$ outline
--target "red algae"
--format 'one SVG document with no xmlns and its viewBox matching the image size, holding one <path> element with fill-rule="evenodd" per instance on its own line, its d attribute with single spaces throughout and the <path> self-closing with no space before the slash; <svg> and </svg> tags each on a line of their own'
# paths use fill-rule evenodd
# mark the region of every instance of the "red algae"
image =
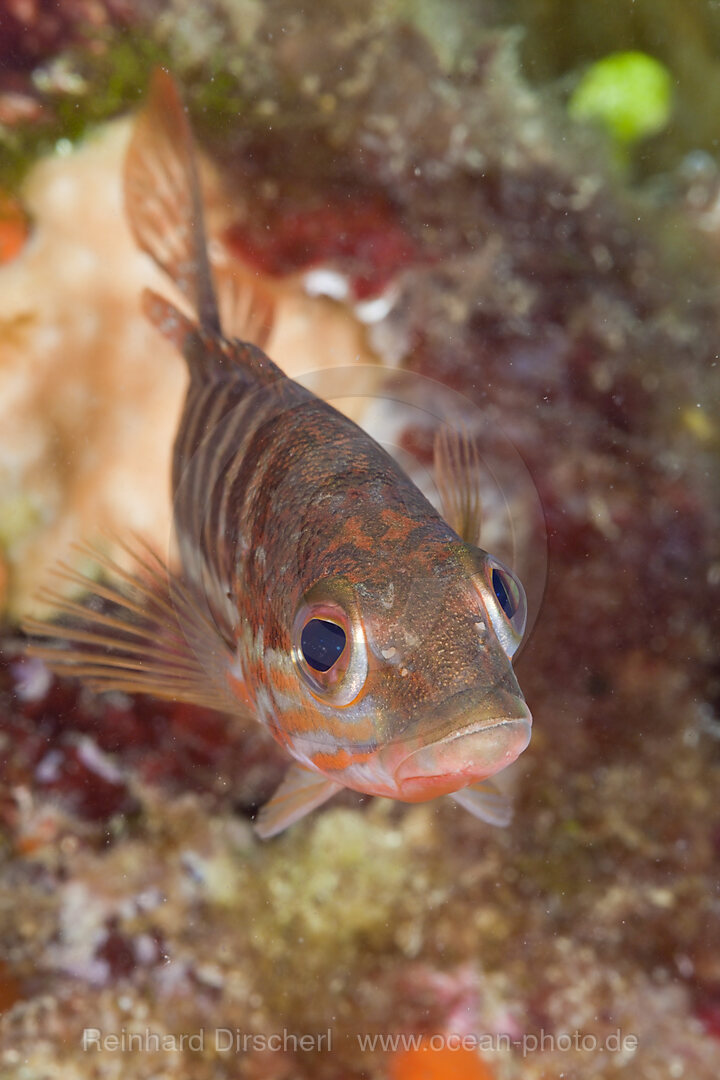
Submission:
<svg viewBox="0 0 720 1080">
<path fill-rule="evenodd" d="M 93 0 L 65 0 L 49 6 L 41 3 L 25 3 L 20 0 L 7 0 L 0 14 L 0 56 L 3 62 L 4 79 L 8 81 L 8 72 L 20 70 L 31 71 L 38 62 L 55 56 L 69 46 L 88 41 L 98 30 L 114 23 L 121 24 L 127 20 L 133 6 L 128 0 L 111 0 L 107 3 L 98 3 Z"/>
<path fill-rule="evenodd" d="M 2 729 L 7 739 L 0 753 L 0 782 L 7 791 L 26 786 L 80 819 L 101 824 L 118 815 L 133 815 L 140 809 L 132 792 L 133 782 L 147 783 L 169 791 L 197 791 L 251 813 L 278 781 L 284 766 L 283 756 L 253 730 L 239 734 L 229 719 L 207 711 L 116 694 L 98 700 L 76 684 L 34 671 L 35 691 L 28 680 L 28 668 L 37 662 L 9 658 L 18 646 L 0 655 L 0 686 L 6 703 Z M 24 836 L 23 847 L 36 843 Z M 18 691 L 21 700 L 11 704 Z"/>
<path fill-rule="evenodd" d="M 263 273 L 280 276 L 318 266 L 332 267 L 336 262 L 350 279 L 354 299 L 364 300 L 380 294 L 402 268 L 423 261 L 423 248 L 402 227 L 394 210 L 378 197 L 350 196 L 342 202 L 323 201 L 323 205 L 273 214 L 272 219 L 264 222 L 255 218 L 229 226 L 224 237 L 230 250 Z"/>
</svg>

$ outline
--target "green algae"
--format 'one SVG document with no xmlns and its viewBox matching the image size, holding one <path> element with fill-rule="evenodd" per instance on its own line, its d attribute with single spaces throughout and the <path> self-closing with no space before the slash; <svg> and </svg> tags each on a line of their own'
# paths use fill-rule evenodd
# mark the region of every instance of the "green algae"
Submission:
<svg viewBox="0 0 720 1080">
<path fill-rule="evenodd" d="M 628 144 L 662 131 L 670 120 L 672 105 L 672 92 L 670 76 L 664 65 L 647 54 L 637 51 L 613 53 L 592 65 L 580 80 L 569 102 L 569 112 L 574 119 L 597 121 L 621 144 Z"/>
<path fill-rule="evenodd" d="M 208 78 L 200 81 L 194 88 L 190 96 L 191 110 L 198 123 L 200 129 L 212 135 L 226 132 L 245 120 L 251 112 L 251 103 L 247 95 L 242 92 L 240 80 L 228 69 L 219 69 L 211 72 Z"/>
<path fill-rule="evenodd" d="M 91 49 L 67 52 L 54 63 L 61 64 L 66 73 L 63 83 L 71 85 L 71 90 L 55 88 L 52 78 L 43 78 L 42 69 L 38 69 L 35 81 L 40 89 L 43 113 L 40 121 L 11 127 L 0 124 L 0 185 L 12 191 L 16 189 L 34 161 L 53 152 L 65 142 L 74 143 L 80 140 L 94 127 L 120 114 L 144 94 L 151 71 L 158 65 L 168 64 L 170 59 L 167 49 L 147 36 L 124 33 L 104 36 L 97 54 Z"/>
<path fill-rule="evenodd" d="M 720 47 L 720 8 L 706 0 L 632 0 L 608 0 L 590 5 L 586 0 L 505 0 L 497 9 L 498 18 L 504 26 L 523 26 L 521 53 L 524 74 L 540 87 L 552 82 L 562 94 L 585 68 L 614 53 L 633 50 L 655 58 L 672 73 L 674 105 L 672 118 L 663 131 L 643 147 L 642 160 L 634 163 L 643 177 L 673 168 L 684 155 L 699 148 L 716 155 L 720 90 L 718 51 Z"/>
</svg>

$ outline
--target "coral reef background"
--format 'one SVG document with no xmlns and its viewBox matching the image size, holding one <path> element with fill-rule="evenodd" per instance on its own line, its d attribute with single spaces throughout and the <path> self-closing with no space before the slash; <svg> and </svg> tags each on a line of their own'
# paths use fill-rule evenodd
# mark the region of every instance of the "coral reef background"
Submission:
<svg viewBox="0 0 720 1080">
<path fill-rule="evenodd" d="M 293 4 L 222 0 L 215 3 L 66 0 L 54 7 L 6 2 L 0 17 L 0 462 L 0 558 L 4 616 L 0 695 L 0 1076 L 267 1077 L 422 1077 L 714 1079 L 720 1070 L 720 719 L 719 615 L 720 177 L 715 159 L 720 18 L 712 3 L 611 2 L 595 17 L 587 4 L 389 2 Z M 69 539 L 128 522 L 160 537 L 168 524 L 167 456 L 182 389 L 182 368 L 143 325 L 134 300 L 148 273 L 120 221 L 119 168 L 127 126 L 104 123 L 135 108 L 157 61 L 178 73 L 206 156 L 211 228 L 225 258 L 273 279 L 282 310 L 272 355 L 295 373 L 355 361 L 429 377 L 455 389 L 513 442 L 529 468 L 546 516 L 549 569 L 541 613 L 516 669 L 535 718 L 533 742 L 516 767 L 516 820 L 505 832 L 483 826 L 445 803 L 406 807 L 349 796 L 268 845 L 254 841 L 248 821 L 282 774 L 283 756 L 262 736 L 212 714 L 114 694 L 101 699 L 23 659 L 17 620 L 42 574 Z M 670 72 L 674 100 L 665 130 L 618 153 L 610 135 L 568 117 L 567 103 L 588 63 L 629 48 L 655 55 Z M 358 1034 L 508 1035 L 510 1044 L 476 1054 L 362 1048 Z M 219 1027 L 256 1034 L 332 1032 L 332 1050 L 221 1052 L 209 1034 Z M 203 1049 L 83 1050 L 86 1027 L 108 1032 L 209 1033 Z M 429 464 L 433 432 L 411 424 L 396 435 L 403 449 Z M 598 1040 L 595 1050 L 558 1041 L 577 1032 Z M 304 295 L 320 279 L 342 302 Z M 610 1052 L 596 1048 L 617 1031 L 633 1039 Z M 553 1036 L 524 1055 L 522 1036 Z"/>
</svg>

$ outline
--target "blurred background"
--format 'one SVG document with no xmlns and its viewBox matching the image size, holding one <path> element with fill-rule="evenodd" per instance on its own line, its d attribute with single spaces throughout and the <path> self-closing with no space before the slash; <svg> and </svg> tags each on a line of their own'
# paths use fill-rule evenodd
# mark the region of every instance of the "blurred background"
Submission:
<svg viewBox="0 0 720 1080">
<path fill-rule="evenodd" d="M 719 618 L 720 174 L 718 163 L 720 10 L 714 1 L 362 0 L 308 4 L 252 0 L 3 0 L 0 20 L 0 1077 L 351 1078 L 406 1080 L 715 1079 L 720 1071 L 720 718 Z M 272 842 L 256 841 L 250 820 L 280 780 L 287 761 L 266 735 L 208 711 L 119 694 L 100 696 L 24 657 L 20 626 L 50 568 L 77 540 L 137 530 L 166 552 L 170 528 L 169 464 L 185 383 L 182 361 L 141 316 L 141 288 L 166 286 L 132 242 L 122 211 L 122 162 L 133 119 L 158 63 L 178 78 L 197 135 L 214 261 L 239 281 L 260 277 L 278 304 L 268 352 L 291 375 L 315 379 L 422 478 L 432 470 L 435 386 L 454 396 L 486 462 L 503 464 L 514 532 L 489 503 L 483 542 L 514 561 L 536 601 L 536 621 L 515 668 L 534 718 L 533 742 L 514 767 L 515 819 L 505 831 L 477 822 L 445 799 L 412 807 L 345 794 Z M 267 1046 L 263 1038 L 330 1033 L 329 1044 Z M 118 1038 L 117 1048 L 82 1044 L 87 1027 Z M 240 1050 L 214 1038 L 219 1027 L 253 1037 Z M 150 1033 L 171 1041 L 128 1045 L 119 1035 Z"/>
</svg>

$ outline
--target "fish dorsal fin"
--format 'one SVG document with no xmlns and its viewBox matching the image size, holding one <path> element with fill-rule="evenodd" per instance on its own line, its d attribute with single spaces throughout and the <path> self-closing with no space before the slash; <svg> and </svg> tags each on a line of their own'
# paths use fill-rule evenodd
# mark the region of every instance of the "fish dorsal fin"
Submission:
<svg viewBox="0 0 720 1080">
<path fill-rule="evenodd" d="M 298 763 L 293 763 L 289 768 L 282 782 L 272 797 L 260 810 L 254 824 L 255 832 L 264 840 L 281 832 L 322 804 L 341 790 L 342 786 L 313 771 L 306 768 Z"/>
<path fill-rule="evenodd" d="M 251 343 L 264 351 L 274 328 L 276 309 L 275 297 L 267 286 L 248 274 L 237 271 L 228 266 L 216 265 L 214 269 L 223 328 L 226 337 L 238 339 L 244 343 Z"/>
<path fill-rule="evenodd" d="M 153 290 L 145 289 L 143 295 L 143 310 L 148 319 L 184 356 L 192 377 L 199 379 L 254 376 L 260 383 L 269 383 L 285 377 L 282 372 L 257 345 L 241 340 L 230 341 L 213 334 L 204 334 L 202 330 L 169 301 Z M 254 318 L 258 336 L 262 340 L 269 335 L 271 328 L 271 318 L 267 308 L 262 307 L 253 315 L 253 308 L 248 315 L 248 319 Z"/>
<path fill-rule="evenodd" d="M 499 790 L 497 786 L 490 780 L 486 780 L 477 783 L 453 793 L 450 797 L 474 816 L 490 824 L 500 827 L 508 827 L 514 814 L 511 800 Z"/>
<path fill-rule="evenodd" d="M 175 82 L 167 71 L 159 67 L 153 74 L 147 103 L 137 119 L 126 157 L 124 178 L 126 211 L 132 231 L 138 244 L 169 276 L 190 304 L 203 330 L 221 334 L 221 325 L 208 257 L 203 215 L 203 208 L 191 128 Z"/>
<path fill-rule="evenodd" d="M 228 676 L 233 660 L 231 649 L 194 590 L 175 577 L 152 550 L 137 539 L 133 544 L 121 544 L 133 561 L 133 570 L 127 570 L 91 545 L 78 545 L 73 549 L 103 576 L 99 579 L 60 562 L 52 573 L 59 587 L 42 589 L 38 598 L 51 604 L 64 623 L 53 623 L 27 618 L 22 627 L 32 636 L 26 652 L 41 659 L 56 673 L 80 678 L 94 691 L 120 690 L 130 693 L 145 693 L 168 700 L 182 701 L 233 714 L 250 715 L 245 701 L 231 690 Z M 65 593 L 69 588 L 82 591 L 79 599 L 71 599 Z"/>
<path fill-rule="evenodd" d="M 192 317 L 183 314 L 173 302 L 148 289 L 143 296 L 144 311 L 154 325 L 181 350 L 193 376 L 202 378 L 232 375 L 234 368 L 253 371 L 267 382 L 282 374 L 265 356 L 256 356 L 256 350 L 264 347 L 273 328 L 275 303 L 272 292 L 249 274 L 222 264 L 217 272 L 217 294 L 213 281 L 203 220 L 203 207 L 190 125 L 175 82 L 167 72 L 158 68 L 153 76 L 147 103 L 137 120 L 125 161 L 125 199 L 128 218 L 137 243 L 169 276 L 191 308 Z M 239 343 L 224 340 L 222 327 L 229 338 L 239 339 Z"/>
<path fill-rule="evenodd" d="M 434 467 L 435 481 L 441 501 L 441 511 L 446 521 L 466 543 L 478 544 L 482 526 L 482 509 L 478 484 L 480 471 L 480 461 L 475 442 L 466 430 L 459 432 L 444 425 L 436 433 L 434 448 Z"/>
<path fill-rule="evenodd" d="M 142 295 L 142 309 L 149 322 L 185 356 L 192 374 L 199 374 L 205 367 L 192 361 L 198 351 L 194 344 L 200 340 L 200 333 L 197 325 L 168 300 L 151 289 L 144 289 Z"/>
</svg>

